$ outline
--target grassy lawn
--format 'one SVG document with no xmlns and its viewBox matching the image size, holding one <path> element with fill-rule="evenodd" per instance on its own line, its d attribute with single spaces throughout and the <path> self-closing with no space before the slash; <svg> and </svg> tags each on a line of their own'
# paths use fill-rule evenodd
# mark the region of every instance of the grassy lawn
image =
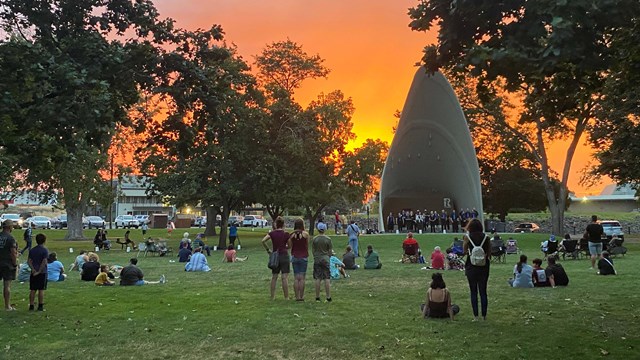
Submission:
<svg viewBox="0 0 640 360">
<path fill-rule="evenodd" d="M 635 256 L 640 250 L 640 244 L 628 238 L 629 255 L 615 260 L 619 275 L 612 277 L 597 276 L 586 259 L 561 261 L 571 279 L 567 288 L 511 289 L 506 283 L 517 260 L 515 255 L 508 256 L 506 264 L 492 264 L 489 285 L 489 312 L 487 321 L 473 322 L 466 279 L 461 271 L 448 271 L 443 275 L 455 302 L 462 310 L 455 320 L 421 320 L 419 305 L 424 299 L 431 271 L 421 270 L 422 264 L 400 264 L 402 235 L 368 235 L 361 238 L 361 248 L 371 243 L 379 252 L 384 265 L 381 270 L 352 270 L 350 278 L 332 281 L 333 303 L 314 302 L 311 264 L 307 276 L 306 302 L 284 301 L 280 287 L 276 301 L 269 301 L 270 270 L 266 267 L 267 256 L 258 241 L 265 231 L 241 229 L 241 256 L 249 256 L 247 263 L 221 264 L 222 252 L 215 253 L 208 259 L 213 271 L 209 273 L 185 273 L 181 264 L 164 257 L 141 257 L 139 264 L 148 280 L 156 280 L 165 273 L 168 284 L 139 287 L 99 287 L 80 281 L 78 273 L 71 273 L 66 282 L 49 284 L 45 299 L 46 313 L 28 313 L 28 284 L 13 283 L 12 300 L 20 311 L 0 314 L 0 359 L 31 359 L 35 357 L 62 359 L 186 359 L 191 358 L 286 359 L 488 359 L 599 358 L 605 356 L 612 359 L 637 358 L 640 351 L 640 261 Z M 70 242 L 62 240 L 65 231 L 47 231 L 49 247 L 68 268 L 80 248 L 91 249 L 91 242 Z M 545 234 L 518 234 L 519 245 L 531 259 L 541 256 L 539 245 Z M 447 248 L 453 235 L 416 235 L 423 249 L 430 251 L 436 245 Z M 113 250 L 100 253 L 102 263 L 125 265 L 132 254 L 119 250 L 119 245 Z M 340 255 L 347 241 L 345 237 L 333 236 L 334 244 Z M 124 230 L 109 230 L 110 238 L 122 237 Z M 172 246 L 176 249 L 181 228 L 173 234 Z M 132 230 L 134 241 L 141 239 L 140 230 Z M 151 235 L 165 236 L 165 230 L 152 230 Z M 21 240 L 22 234 L 18 229 L 14 234 Z"/>
</svg>

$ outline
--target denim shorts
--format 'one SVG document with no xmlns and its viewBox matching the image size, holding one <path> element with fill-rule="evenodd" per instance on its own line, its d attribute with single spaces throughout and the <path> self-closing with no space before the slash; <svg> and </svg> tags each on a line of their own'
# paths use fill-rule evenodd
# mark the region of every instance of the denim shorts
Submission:
<svg viewBox="0 0 640 360">
<path fill-rule="evenodd" d="M 593 242 L 589 241 L 588 243 L 589 251 L 592 256 L 595 255 L 600 255 L 602 252 L 603 244 L 600 242 Z"/>
<path fill-rule="evenodd" d="M 294 274 L 302 274 L 306 273 L 308 264 L 308 258 L 300 258 L 292 257 L 292 262 Z"/>
</svg>

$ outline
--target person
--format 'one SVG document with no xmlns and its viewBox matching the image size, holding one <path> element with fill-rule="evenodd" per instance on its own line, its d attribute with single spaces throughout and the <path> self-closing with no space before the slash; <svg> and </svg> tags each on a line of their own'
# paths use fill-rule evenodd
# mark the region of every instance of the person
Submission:
<svg viewBox="0 0 640 360">
<path fill-rule="evenodd" d="M 120 276 L 120 286 L 130 286 L 134 285 L 138 286 L 150 284 L 154 284 L 165 283 L 166 279 L 164 275 L 162 275 L 159 281 L 145 281 L 143 271 L 137 266 L 138 258 L 131 258 L 129 265 L 125 266 L 122 270 Z"/>
<path fill-rule="evenodd" d="M 211 271 L 207 261 L 206 256 L 202 253 L 202 249 L 199 247 L 197 247 L 191 257 L 189 261 L 185 266 L 185 271 L 190 272 L 207 272 Z"/>
<path fill-rule="evenodd" d="M 70 268 L 69 271 L 75 271 L 73 270 L 81 271 L 82 269 L 83 264 L 88 261 L 87 251 L 85 250 L 81 250 L 78 255 L 75 259 Z"/>
<path fill-rule="evenodd" d="M 136 244 L 130 238 L 130 230 L 127 230 L 124 235 L 124 241 L 121 242 L 118 238 L 116 241 L 119 244 L 121 244 L 121 248 L 124 249 L 125 247 L 129 247 L 133 249 L 137 248 L 136 247 Z"/>
<path fill-rule="evenodd" d="M 395 219 L 392 212 L 390 212 L 387 218 L 387 232 L 392 232 L 394 231 Z"/>
<path fill-rule="evenodd" d="M 431 268 L 433 269 L 444 270 L 445 268 L 445 259 L 444 255 L 441 251 L 441 248 L 437 245 L 431 255 Z"/>
<path fill-rule="evenodd" d="M 235 246 L 235 242 L 238 238 L 238 229 L 235 223 L 232 223 L 229 228 L 229 242 L 230 244 Z"/>
<path fill-rule="evenodd" d="M 11 284 L 16 277 L 16 270 L 18 266 L 17 260 L 18 256 L 18 251 L 17 244 L 11 233 L 13 229 L 13 220 L 5 220 L 2 224 L 2 231 L 0 234 L 0 275 L 3 281 L 3 289 L 4 307 L 6 311 L 14 311 L 16 310 L 10 302 Z"/>
<path fill-rule="evenodd" d="M 31 270 L 27 262 L 23 262 L 25 263 L 20 264 L 18 268 L 18 272 L 17 279 L 20 283 L 23 283 L 28 282 L 31 274 Z"/>
<path fill-rule="evenodd" d="M 291 255 L 294 274 L 294 293 L 296 301 L 304 301 L 305 282 L 307 267 L 308 269 L 308 252 L 309 234 L 305 231 L 303 219 L 299 218 L 294 221 L 294 231 L 290 236 L 288 240 L 288 248 L 291 249 Z"/>
<path fill-rule="evenodd" d="M 19 251 L 20 255 L 24 254 L 24 252 L 31 249 L 32 247 L 32 228 L 35 227 L 35 224 L 31 224 L 31 226 L 27 226 L 23 234 L 23 239 L 25 240 L 26 244 L 24 248 Z"/>
<path fill-rule="evenodd" d="M 604 230 L 601 224 L 599 224 L 597 215 L 592 215 L 592 221 L 586 228 L 584 236 L 588 239 L 588 245 L 589 251 L 591 258 L 591 269 L 594 269 L 595 267 L 596 258 L 600 256 L 602 252 L 602 235 L 604 234 Z"/>
<path fill-rule="evenodd" d="M 532 279 L 533 268 L 527 264 L 527 255 L 522 254 L 518 263 L 514 266 L 513 275 L 514 273 L 514 278 L 508 280 L 511 287 L 518 288 L 532 288 L 534 287 Z"/>
<path fill-rule="evenodd" d="M 545 240 L 545 241 L 541 243 L 541 251 L 546 254 L 547 254 L 548 251 L 549 253 L 550 243 L 555 243 L 556 241 L 555 235 L 551 234 L 548 240 Z M 556 248 L 557 250 L 557 245 Z"/>
<path fill-rule="evenodd" d="M 48 250 L 44 245 L 46 241 L 46 237 L 43 233 L 36 235 L 36 246 L 29 251 L 28 262 L 31 269 L 31 275 L 29 280 L 30 284 L 29 305 L 29 311 L 35 311 L 35 303 L 34 305 L 36 291 L 38 295 L 38 311 L 44 311 L 44 292 L 47 288 L 47 260 L 49 255 Z"/>
<path fill-rule="evenodd" d="M 359 264 L 358 266 L 355 261 L 356 259 L 355 255 L 352 250 L 351 246 L 347 246 L 342 260 L 345 266 L 345 269 L 350 270 L 355 270 L 359 268 Z"/>
<path fill-rule="evenodd" d="M 532 279 L 534 287 L 547 287 L 551 285 L 547 276 L 546 270 L 541 267 L 542 263 L 542 259 L 537 258 L 532 261 L 533 265 Z M 548 259 L 555 259 L 555 258 L 551 257 Z"/>
<path fill-rule="evenodd" d="M 183 262 L 185 263 L 189 261 L 192 253 L 190 249 L 185 246 L 185 247 L 180 248 L 179 252 L 178 253 L 179 262 Z"/>
<path fill-rule="evenodd" d="M 81 276 L 81 280 L 88 281 L 94 281 L 99 272 L 100 267 L 99 258 L 97 254 L 89 251 L 87 258 L 89 260 L 82 265 Z"/>
<path fill-rule="evenodd" d="M 64 272 L 64 267 L 62 263 L 57 259 L 57 252 L 51 252 L 48 257 L 47 262 L 48 260 L 47 273 L 47 282 L 55 282 L 64 281 L 67 276 Z"/>
<path fill-rule="evenodd" d="M 325 229 L 329 227 L 327 225 L 324 221 L 324 218 L 321 216 L 318 220 L 317 225 L 316 223 L 316 228 L 318 231 L 321 226 L 321 224 L 325 226 Z"/>
<path fill-rule="evenodd" d="M 100 286 L 111 286 L 115 284 L 109 280 L 109 269 L 108 265 L 101 265 L 100 269 L 100 273 L 98 275 L 95 279 L 95 285 Z"/>
<path fill-rule="evenodd" d="M 320 223 L 316 226 L 320 234 L 313 238 L 312 248 L 314 259 L 314 266 L 313 273 L 315 288 L 316 301 L 320 301 L 320 293 L 321 283 L 324 283 L 326 301 L 331 302 L 332 300 L 330 288 L 330 280 L 331 276 L 330 267 L 330 259 L 333 249 L 332 240 L 325 233 L 327 228 L 325 223 Z"/>
<path fill-rule="evenodd" d="M 335 256 L 335 251 L 332 250 L 332 254 L 330 258 L 330 275 L 331 279 L 339 279 L 342 277 L 341 276 L 345 278 L 349 277 L 346 273 L 345 268 L 345 264 L 341 261 Z"/>
<path fill-rule="evenodd" d="M 349 244 L 352 248 L 356 257 L 359 257 L 358 246 L 360 230 L 354 220 L 351 220 L 349 225 L 347 227 L 348 242 Z"/>
<path fill-rule="evenodd" d="M 614 267 L 613 261 L 610 257 L 609 253 L 606 251 L 601 252 L 601 257 L 597 264 L 598 268 L 598 274 L 601 275 L 617 275 L 617 272 Z"/>
<path fill-rule="evenodd" d="M 569 278 L 561 264 L 557 264 L 555 258 L 551 257 L 547 259 L 548 265 L 545 271 L 545 273 L 551 287 L 555 288 L 557 286 L 567 286 L 569 283 Z"/>
<path fill-rule="evenodd" d="M 109 240 L 107 238 L 107 232 L 103 229 L 98 229 L 96 234 L 94 238 L 94 242 L 95 246 L 99 249 L 109 250 L 111 245 Z"/>
<path fill-rule="evenodd" d="M 420 246 L 417 241 L 416 241 L 412 232 L 409 232 L 406 239 L 402 242 L 403 251 L 403 255 L 401 261 L 403 263 L 418 263 L 419 258 L 418 254 Z"/>
<path fill-rule="evenodd" d="M 564 237 L 560 242 L 558 246 L 559 250 L 562 251 L 566 251 L 566 249 L 565 242 L 570 241 L 571 241 L 571 235 L 568 233 L 567 232 L 564 236 Z"/>
<path fill-rule="evenodd" d="M 179 244 L 179 248 L 187 247 L 191 252 L 193 250 L 192 245 L 192 241 L 191 241 L 189 232 L 185 232 L 183 233 L 183 237 L 181 240 Z"/>
<path fill-rule="evenodd" d="M 372 245 L 368 245 L 367 248 L 367 252 L 364 257 L 365 257 L 365 260 L 364 269 L 381 269 L 382 265 L 379 258 L 378 254 L 375 250 L 374 252 Z"/>
<path fill-rule="evenodd" d="M 169 220 L 167 223 L 167 229 L 168 237 L 171 237 L 172 233 L 175 228 L 175 225 L 173 221 Z"/>
<path fill-rule="evenodd" d="M 290 236 L 289 233 L 284 230 L 284 219 L 281 217 L 277 217 L 275 223 L 276 228 L 267 234 L 262 240 L 262 245 L 270 256 L 272 252 L 278 252 L 278 265 L 272 269 L 272 277 L 270 287 L 271 300 L 275 300 L 275 290 L 279 273 L 281 275 L 283 292 L 285 300 L 289 300 L 288 285 L 288 275 L 290 271 L 290 259 L 288 251 L 288 240 Z M 268 247 L 267 242 L 271 240 L 272 246 L 272 250 Z"/>
<path fill-rule="evenodd" d="M 223 255 L 223 262 L 241 262 L 245 261 L 249 257 L 237 257 L 237 253 L 233 245 L 229 244 Z"/>
<path fill-rule="evenodd" d="M 490 270 L 490 263 L 491 245 L 487 235 L 483 231 L 483 226 L 479 219 L 469 219 L 466 226 L 467 233 L 463 237 L 463 254 L 467 255 L 465 262 L 465 273 L 470 288 L 471 302 L 474 317 L 473 321 L 478 321 L 478 295 L 480 296 L 481 314 L 483 319 L 486 320 L 488 304 L 487 286 Z M 472 252 L 475 254 L 474 259 L 474 264 L 471 259 Z M 481 257 L 484 252 L 484 262 Z"/>
<path fill-rule="evenodd" d="M 455 316 L 460 310 L 459 306 L 451 303 L 451 296 L 444 281 L 441 273 L 434 273 L 432 276 L 432 280 L 426 295 L 425 303 L 421 305 L 422 314 L 424 318 L 445 318 L 449 317 L 453 321 Z"/>
<path fill-rule="evenodd" d="M 148 225 L 146 221 L 141 225 L 141 227 L 143 238 L 144 238 L 148 230 Z"/>
<path fill-rule="evenodd" d="M 203 241 L 204 234 L 200 233 L 198 234 L 197 234 L 195 239 L 194 239 L 193 243 L 195 247 L 199 247 L 205 251 L 206 251 L 208 257 L 209 255 L 210 257 L 210 248 L 209 246 L 205 244 L 204 239 Z"/>
</svg>

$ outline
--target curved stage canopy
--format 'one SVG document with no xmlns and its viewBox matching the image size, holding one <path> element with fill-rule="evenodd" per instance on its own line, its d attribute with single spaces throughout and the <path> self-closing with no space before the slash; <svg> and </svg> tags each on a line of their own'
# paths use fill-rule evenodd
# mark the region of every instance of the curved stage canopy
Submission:
<svg viewBox="0 0 640 360">
<path fill-rule="evenodd" d="M 429 76 L 421 66 L 415 76 L 405 103 L 397 129 L 390 148 L 381 179 L 380 202 L 380 224 L 384 227 L 386 217 L 391 211 L 394 215 L 403 210 L 446 211 L 477 208 L 482 221 L 482 200 L 478 162 L 468 126 L 457 98 L 450 84 L 439 71 Z"/>
</svg>

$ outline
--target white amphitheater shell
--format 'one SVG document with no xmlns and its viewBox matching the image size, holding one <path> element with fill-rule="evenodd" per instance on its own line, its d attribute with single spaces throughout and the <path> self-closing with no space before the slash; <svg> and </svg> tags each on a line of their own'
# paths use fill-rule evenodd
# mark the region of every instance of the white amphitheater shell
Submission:
<svg viewBox="0 0 640 360">
<path fill-rule="evenodd" d="M 468 126 L 458 100 L 450 84 L 441 73 L 427 74 L 423 66 L 416 73 L 404 106 L 398 126 L 390 148 L 381 179 L 380 202 L 380 224 L 383 230 L 386 225 L 386 218 L 391 211 L 395 215 L 403 209 L 437 211 L 444 209 L 449 213 L 453 207 L 459 212 L 461 208 L 476 208 L 482 221 L 483 210 L 479 170 L 477 158 Z"/>
</svg>

